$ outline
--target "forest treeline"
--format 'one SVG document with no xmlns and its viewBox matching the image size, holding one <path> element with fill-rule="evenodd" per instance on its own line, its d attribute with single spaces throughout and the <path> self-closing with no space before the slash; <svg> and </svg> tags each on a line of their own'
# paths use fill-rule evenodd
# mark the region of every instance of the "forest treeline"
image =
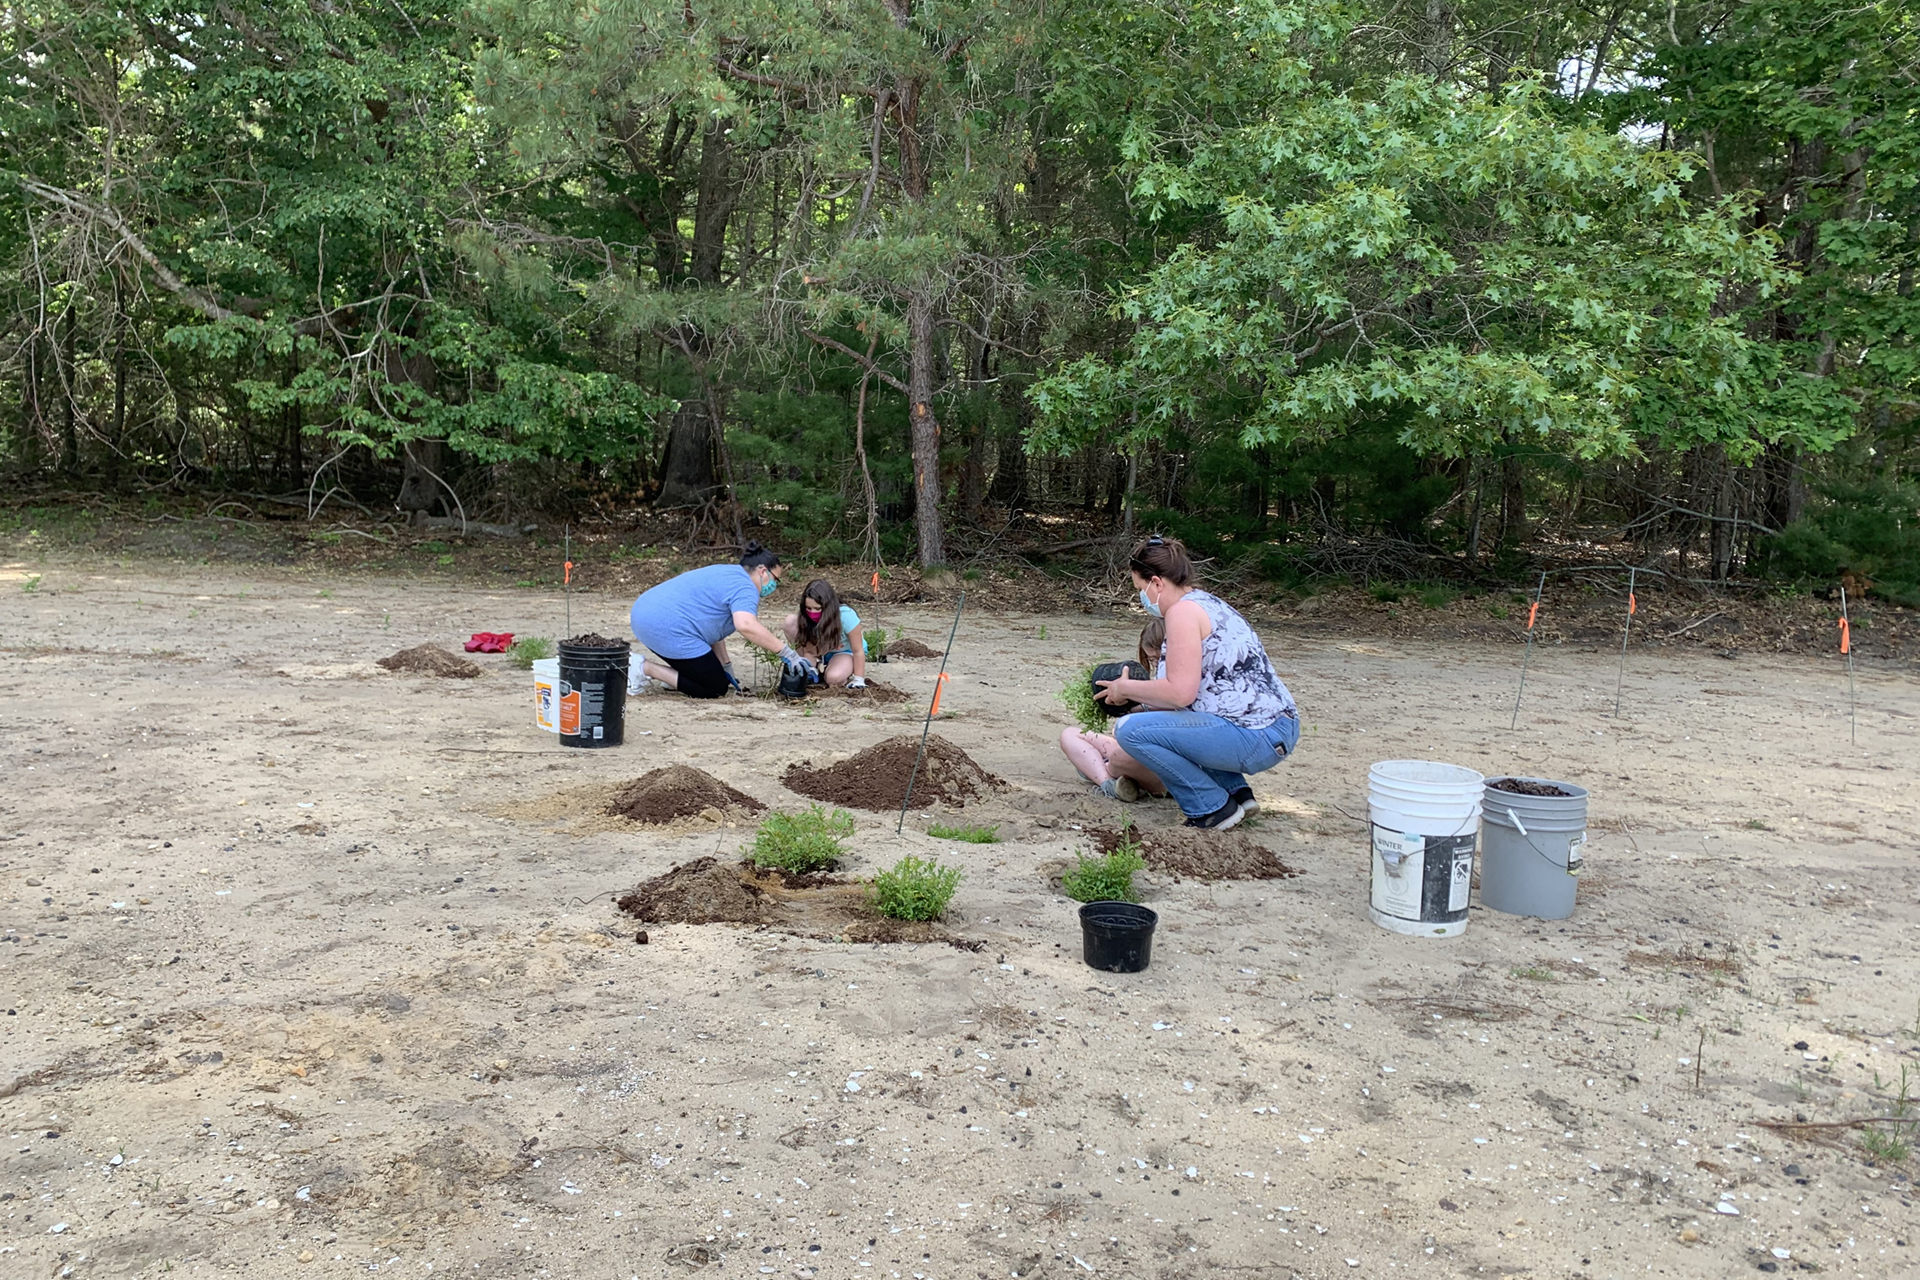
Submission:
<svg viewBox="0 0 1920 1280">
<path fill-rule="evenodd" d="M 23 0 L 0 29 L 0 465 L 18 490 L 271 492 L 325 510 L 502 519 L 533 512 L 686 508 L 724 540 L 750 521 L 817 559 L 950 562 L 989 544 L 1162 527 L 1272 576 L 1517 572 L 1529 557 L 1589 555 L 1692 581 L 1824 582 L 1848 568 L 1887 598 L 1920 606 L 1915 266 L 1920 247 L 1920 16 L 1897 0 L 1586 0 L 1540 7 L 1503 0 L 592 0 L 229 0 Z"/>
</svg>

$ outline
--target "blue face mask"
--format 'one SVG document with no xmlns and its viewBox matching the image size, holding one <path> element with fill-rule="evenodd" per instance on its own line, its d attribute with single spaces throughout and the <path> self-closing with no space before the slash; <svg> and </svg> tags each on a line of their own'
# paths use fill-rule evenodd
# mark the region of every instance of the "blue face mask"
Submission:
<svg viewBox="0 0 1920 1280">
<path fill-rule="evenodd" d="M 1147 591 L 1143 588 L 1140 592 L 1140 600 L 1143 608 L 1150 615 L 1157 618 L 1162 616 L 1160 608 L 1149 598 Z"/>
<path fill-rule="evenodd" d="M 777 588 L 778 584 L 777 580 L 770 576 L 767 581 L 761 584 L 759 588 L 759 594 L 761 598 L 771 596 Z"/>
</svg>

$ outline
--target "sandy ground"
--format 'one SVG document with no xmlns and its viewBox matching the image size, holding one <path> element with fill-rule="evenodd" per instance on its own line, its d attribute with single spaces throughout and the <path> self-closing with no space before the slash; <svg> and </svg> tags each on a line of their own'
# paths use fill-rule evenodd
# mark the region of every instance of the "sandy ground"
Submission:
<svg viewBox="0 0 1920 1280">
<path fill-rule="evenodd" d="M 1162 921 L 1151 970 L 1125 978 L 1085 968 L 1072 909 L 1049 878 L 1112 807 L 1077 782 L 1051 743 L 1064 719 L 1053 692 L 1082 661 L 1130 653 L 1133 630 L 1096 617 L 970 616 L 962 623 L 940 730 L 1012 785 L 964 819 L 998 824 L 1004 844 L 954 845 L 873 815 L 858 815 L 856 873 L 918 851 L 967 868 L 949 927 L 987 947 L 850 945 L 726 927 L 655 926 L 641 947 L 610 896 L 682 860 L 739 849 L 747 829 L 631 830 L 554 810 L 554 795 L 689 762 L 777 808 L 800 803 L 778 783 L 788 762 L 832 759 L 917 725 L 917 709 L 641 699 L 622 750 L 564 752 L 533 726 L 528 679 L 494 657 L 472 682 L 387 675 L 371 659 L 477 630 L 560 631 L 552 596 L 381 579 L 54 564 L 0 574 L 0 1124 L 0 1275 L 649 1277 L 688 1273 L 973 1280 L 1015 1275 L 1714 1277 L 1803 1270 L 1882 1277 L 1920 1275 L 1912 1159 L 1873 1162 L 1847 1127 L 1783 1135 L 1760 1121 L 1891 1115 L 1903 1082 L 1920 1095 L 1920 825 L 1913 679 L 1890 669 L 1862 671 L 1858 747 L 1848 745 L 1844 673 L 1834 659 L 1635 654 L 1615 720 L 1612 653 L 1566 645 L 1536 654 L 1519 732 L 1509 732 L 1517 646 L 1375 640 L 1299 629 L 1266 634 L 1310 726 L 1293 761 L 1256 780 L 1268 813 L 1254 834 L 1305 873 L 1277 884 L 1149 884 Z M 1405 755 L 1568 778 L 1593 788 L 1593 835 L 1575 916 L 1546 923 L 1476 909 L 1464 938 L 1409 940 L 1367 923 L 1366 766 Z M 624 599 L 578 596 L 574 628 L 622 626 Z M 937 643 L 947 615 L 903 606 L 878 621 Z M 881 669 L 924 697 L 933 663 Z M 1168 804 L 1135 806 L 1145 826 L 1175 821 Z"/>
</svg>

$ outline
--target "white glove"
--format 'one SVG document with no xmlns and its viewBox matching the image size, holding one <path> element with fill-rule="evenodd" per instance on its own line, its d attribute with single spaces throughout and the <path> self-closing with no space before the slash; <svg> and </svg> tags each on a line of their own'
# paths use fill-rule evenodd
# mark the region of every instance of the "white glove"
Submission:
<svg viewBox="0 0 1920 1280">
<path fill-rule="evenodd" d="M 846 686 L 851 689 L 863 689 L 867 687 L 867 683 L 863 676 L 856 675 L 849 678 Z"/>
</svg>

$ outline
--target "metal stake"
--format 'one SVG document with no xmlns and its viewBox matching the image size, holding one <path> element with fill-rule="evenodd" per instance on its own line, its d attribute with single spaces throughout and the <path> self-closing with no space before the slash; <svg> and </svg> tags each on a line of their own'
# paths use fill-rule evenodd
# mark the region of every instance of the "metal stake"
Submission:
<svg viewBox="0 0 1920 1280">
<path fill-rule="evenodd" d="M 1853 660 L 1850 641 L 1850 618 L 1847 594 L 1844 585 L 1840 588 L 1842 605 L 1841 633 L 1842 639 L 1842 651 L 1846 658 L 1849 681 L 1849 699 L 1850 743 L 1857 745 L 1857 703 Z"/>
<path fill-rule="evenodd" d="M 1537 614 L 1543 593 L 1546 573 L 1542 570 L 1531 607 L 1526 630 L 1526 646 L 1523 656 L 1523 665 L 1510 729 L 1516 729 L 1518 716 L 1524 691 L 1524 684 L 1530 658 L 1531 646 Z"/>
<path fill-rule="evenodd" d="M 1637 572 L 1637 568 L 1630 570 L 1628 609 L 1626 625 L 1624 632 L 1616 690 L 1616 704 L 1614 719 L 1619 719 L 1621 707 L 1621 695 L 1624 677 L 1624 665 L 1631 628 L 1632 617 L 1637 610 L 1637 601 L 1634 588 Z"/>
<path fill-rule="evenodd" d="M 563 579 L 566 608 L 566 635 L 572 637 L 570 615 L 571 593 L 570 585 L 572 564 L 570 554 L 570 524 L 563 524 Z"/>
<path fill-rule="evenodd" d="M 960 594 L 955 616 L 946 649 L 943 653 L 941 668 L 934 685 L 935 692 L 923 724 L 923 734 L 913 769 L 910 775 L 895 834 L 903 833 L 905 815 L 909 804 L 918 769 L 924 757 L 933 708 L 937 704 L 953 642 L 964 606 L 965 594 L 963 589 Z"/>
</svg>

